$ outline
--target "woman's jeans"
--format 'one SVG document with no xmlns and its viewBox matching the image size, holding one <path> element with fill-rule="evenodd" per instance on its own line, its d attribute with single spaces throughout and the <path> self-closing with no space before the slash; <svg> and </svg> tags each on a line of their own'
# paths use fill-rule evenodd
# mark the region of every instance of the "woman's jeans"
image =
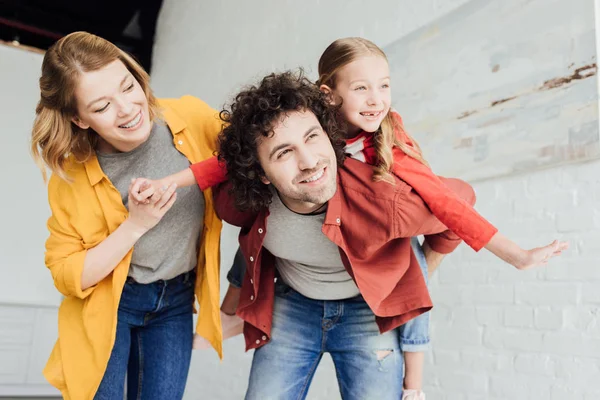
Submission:
<svg viewBox="0 0 600 400">
<path fill-rule="evenodd" d="M 124 286 L 119 306 L 115 343 L 102 381 L 94 398 L 98 400 L 111 399 L 124 399 L 125 381 L 127 375 L 127 399 L 156 400 L 182 399 L 185 387 L 191 358 L 193 331 L 193 309 L 195 278 L 195 270 L 166 281 L 162 280 L 148 284 L 138 284 L 129 277 Z"/>
</svg>

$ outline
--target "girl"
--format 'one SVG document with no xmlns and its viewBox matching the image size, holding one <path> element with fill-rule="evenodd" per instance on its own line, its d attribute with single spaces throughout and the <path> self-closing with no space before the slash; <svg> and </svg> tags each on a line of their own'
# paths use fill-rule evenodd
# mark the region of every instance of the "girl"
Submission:
<svg viewBox="0 0 600 400">
<path fill-rule="evenodd" d="M 435 216 L 476 251 L 484 247 L 503 260 L 519 269 L 525 269 L 544 264 L 551 258 L 567 248 L 567 244 L 555 241 L 547 246 L 526 251 L 499 233 L 495 227 L 482 217 L 467 203 L 459 198 L 434 175 L 423 158 L 417 143 L 404 131 L 401 116 L 390 108 L 391 100 L 389 67 L 385 53 L 370 41 L 360 38 L 347 38 L 336 40 L 326 49 L 319 61 L 319 79 L 317 83 L 322 91 L 328 94 L 332 105 L 339 108 L 339 116 L 347 125 L 347 151 L 352 157 L 374 166 L 374 179 L 393 183 L 393 174 L 411 185 L 427 204 Z M 428 315 L 424 314 L 401 327 L 400 331 L 406 366 L 404 399 L 425 399 L 421 389 L 424 352 L 429 343 L 428 330 Z M 158 188 L 170 182 L 176 182 L 180 185 L 192 185 L 195 181 L 203 189 L 225 181 L 225 167 L 214 158 L 192 166 L 186 170 L 157 182 L 149 182 L 145 184 Z M 224 337 L 241 333 L 242 329 L 241 320 L 234 316 L 238 301 L 244 265 L 239 253 L 228 276 L 231 285 L 222 304 Z M 429 260 L 436 257 L 424 242 L 423 251 Z M 435 270 L 437 263 L 430 263 L 429 272 L 425 266 L 423 271 L 425 278 Z M 416 244 L 415 253 L 424 266 L 425 262 L 419 255 L 421 248 Z M 135 193 L 144 181 L 139 181 L 134 188 Z M 196 347 L 203 347 L 199 340 Z M 142 195 L 138 200 L 145 201 Z"/>
<path fill-rule="evenodd" d="M 193 310 L 196 293 L 201 307 L 196 331 L 201 334 L 221 353 L 221 324 L 219 320 L 219 243 L 221 224 L 213 209 L 211 191 L 192 187 L 176 190 L 175 183 L 153 193 L 144 204 L 134 201 L 131 190 L 132 178 L 143 173 L 158 177 L 171 174 L 213 155 L 221 125 L 216 112 L 198 99 L 189 96 L 179 99 L 157 100 L 150 89 L 148 75 L 134 60 L 110 42 L 85 32 L 75 32 L 59 40 L 45 53 L 40 81 L 41 98 L 37 107 L 31 145 L 33 156 L 45 175 L 46 165 L 53 171 L 47 190 L 52 214 L 48 221 L 49 237 L 46 243 L 46 265 L 64 299 L 59 310 L 59 337 L 44 371 L 49 382 L 60 390 L 65 399 L 122 399 L 127 375 L 127 399 L 180 399 L 183 395 L 190 363 L 193 335 Z"/>
</svg>

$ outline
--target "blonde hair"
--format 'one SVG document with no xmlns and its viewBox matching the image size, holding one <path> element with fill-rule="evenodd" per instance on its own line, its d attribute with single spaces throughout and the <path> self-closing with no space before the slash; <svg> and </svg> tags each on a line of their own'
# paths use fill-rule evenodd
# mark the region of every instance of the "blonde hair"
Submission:
<svg viewBox="0 0 600 400">
<path fill-rule="evenodd" d="M 399 119 L 394 118 L 389 111 L 384 118 L 379 129 L 374 134 L 374 145 L 377 157 L 373 179 L 377 181 L 383 180 L 391 183 L 395 182 L 389 170 L 393 162 L 392 147 L 397 147 L 409 156 L 428 166 L 422 155 L 418 143 L 408 135 Z M 359 58 L 373 55 L 382 57 L 387 61 L 387 55 L 376 45 L 367 39 L 356 37 L 338 39 L 330 44 L 323 53 L 320 58 L 318 65 L 319 78 L 316 84 L 329 86 L 331 89 L 335 89 L 336 81 L 336 76 L 340 69 Z M 413 143 L 413 147 L 397 137 L 396 132 L 401 136 Z"/>
<path fill-rule="evenodd" d="M 116 60 L 121 61 L 141 86 L 148 100 L 150 121 L 160 115 L 158 104 L 149 86 L 149 76 L 139 64 L 130 56 L 110 42 L 87 32 L 74 32 L 62 38 L 49 48 L 44 57 L 42 64 L 42 73 L 39 80 L 40 92 L 40 100 L 37 105 L 31 140 L 31 152 L 46 182 L 46 167 L 62 178 L 68 180 L 67 164 L 71 155 L 78 162 L 85 162 L 93 155 L 99 138 L 93 130 L 80 128 L 71 121 L 77 114 L 77 104 L 75 94 L 77 79 L 82 73 L 97 70 Z"/>
</svg>

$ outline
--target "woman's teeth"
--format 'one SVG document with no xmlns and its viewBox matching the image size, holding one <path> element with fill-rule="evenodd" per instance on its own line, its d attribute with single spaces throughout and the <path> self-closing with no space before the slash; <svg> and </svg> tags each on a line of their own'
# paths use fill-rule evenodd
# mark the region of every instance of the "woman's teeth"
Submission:
<svg viewBox="0 0 600 400">
<path fill-rule="evenodd" d="M 139 113 L 138 113 L 137 117 L 132 120 L 132 121 L 125 125 L 120 125 L 121 128 L 125 128 L 126 129 L 131 128 L 139 123 L 142 116 L 141 112 Z"/>
</svg>

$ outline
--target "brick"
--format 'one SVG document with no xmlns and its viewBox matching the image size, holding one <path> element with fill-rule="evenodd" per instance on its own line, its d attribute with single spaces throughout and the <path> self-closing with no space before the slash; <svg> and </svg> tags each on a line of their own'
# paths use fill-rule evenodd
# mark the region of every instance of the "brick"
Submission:
<svg viewBox="0 0 600 400">
<path fill-rule="evenodd" d="M 576 307 L 571 307 L 564 309 L 565 329 L 584 334 L 588 333 L 591 337 L 596 336 L 594 333 L 600 333 L 595 331 L 600 325 L 600 306 L 580 306 Z"/>
<path fill-rule="evenodd" d="M 538 276 L 540 269 L 519 270 L 507 263 L 500 262 L 497 268 L 490 268 L 490 282 L 496 284 L 500 283 L 505 284 L 513 284 L 519 282 L 528 282 L 539 281 Z M 526 246 L 522 243 L 520 243 L 521 246 L 527 248 L 540 245 L 538 244 L 530 246 Z"/>
<path fill-rule="evenodd" d="M 514 304 L 514 287 L 511 285 L 478 285 L 475 290 L 475 297 L 479 304 Z"/>
<path fill-rule="evenodd" d="M 553 386 L 551 390 L 551 400 L 577 399 L 582 399 L 583 395 L 580 391 L 565 387 L 557 386 Z"/>
<path fill-rule="evenodd" d="M 469 373 L 458 372 L 450 370 L 444 370 L 439 373 L 440 386 L 449 393 L 458 393 L 462 392 L 481 393 L 483 394 L 487 392 L 488 382 L 488 378 L 486 374 L 482 373 L 468 372 Z"/>
<path fill-rule="evenodd" d="M 544 334 L 543 341 L 542 351 L 549 354 L 568 355 L 586 357 L 593 357 L 600 358 L 600 338 L 594 337 L 587 337 L 580 334 L 559 332 L 557 333 L 552 332 Z"/>
<path fill-rule="evenodd" d="M 544 279 L 551 281 L 562 281 L 567 282 L 571 281 L 575 282 L 588 281 L 600 281 L 600 267 L 597 256 L 596 257 L 588 255 L 584 257 L 579 255 L 577 258 L 564 258 L 560 257 L 552 261 L 548 267 L 544 269 Z"/>
<path fill-rule="evenodd" d="M 437 349 L 433 351 L 434 362 L 436 367 L 441 368 L 453 368 L 460 363 L 460 355 L 458 351 L 454 351 L 440 350 Z"/>
<path fill-rule="evenodd" d="M 591 303 L 600 304 L 600 287 L 598 284 L 584 283 L 582 287 L 582 295 L 581 299 L 582 303 L 586 304 L 587 303 Z"/>
<path fill-rule="evenodd" d="M 545 375 L 552 376 L 554 373 L 553 365 L 550 360 L 549 356 L 545 355 L 537 354 L 518 354 L 515 358 L 515 370 L 519 372 L 541 375 Z"/>
<path fill-rule="evenodd" d="M 490 394 L 505 399 L 548 399 L 550 396 L 550 388 L 552 381 L 547 377 L 521 373 L 513 374 L 495 374 L 490 377 Z"/>
<path fill-rule="evenodd" d="M 546 282 L 544 283 L 531 283 L 517 284 L 515 290 L 515 295 L 516 303 L 520 304 L 544 306 L 559 306 L 572 304 L 573 305 L 577 304 L 579 291 L 578 285 Z"/>
<path fill-rule="evenodd" d="M 445 267 L 439 269 L 439 282 L 442 284 L 476 284 L 487 283 L 489 280 L 489 269 L 486 265 L 482 265 L 478 263 L 461 263 L 461 265 L 443 266 Z M 474 257 L 480 258 L 479 254 Z"/>
<path fill-rule="evenodd" d="M 476 319 L 478 324 L 485 326 L 495 327 L 499 327 L 502 325 L 503 309 L 499 306 L 495 307 L 491 306 L 479 306 L 476 310 Z"/>
<path fill-rule="evenodd" d="M 492 349 L 503 350 L 507 349 L 521 351 L 540 351 L 542 348 L 542 343 L 543 337 L 542 333 L 538 332 L 525 331 L 516 329 L 493 329 L 486 328 L 483 337 L 483 342 L 485 346 Z"/>
<path fill-rule="evenodd" d="M 556 225 L 558 233 L 559 232 L 565 233 L 592 230 L 596 227 L 593 219 L 590 215 L 589 210 L 585 210 L 577 208 L 564 210 L 557 214 Z"/>
<path fill-rule="evenodd" d="M 476 308 L 473 306 L 457 306 L 452 309 L 452 324 L 455 326 L 460 326 L 466 328 L 471 328 L 477 326 L 476 315 Z"/>
<path fill-rule="evenodd" d="M 448 350 L 458 350 L 466 346 L 474 346 L 482 344 L 482 333 L 481 328 L 474 328 L 470 329 L 461 327 L 447 326 L 434 337 L 436 348 Z"/>
<path fill-rule="evenodd" d="M 518 382 L 516 377 L 513 375 L 505 375 L 495 374 L 490 377 L 490 387 L 489 391 L 491 395 L 506 399 L 511 398 L 517 398 L 527 391 L 527 382 Z"/>
<path fill-rule="evenodd" d="M 461 285 L 443 286 L 439 285 L 435 287 L 430 286 L 430 294 L 434 304 L 443 304 L 451 307 L 466 304 L 474 304 L 474 291 L 466 285 Z"/>
<path fill-rule="evenodd" d="M 534 321 L 534 312 L 533 308 L 529 307 L 509 307 L 504 309 L 504 322 L 505 326 L 510 327 L 519 327 L 528 328 L 533 327 Z"/>
<path fill-rule="evenodd" d="M 535 310 L 534 314 L 535 326 L 537 329 L 546 330 L 557 330 L 562 328 L 563 324 L 563 314 L 561 310 L 552 309 L 548 308 L 541 308 Z"/>
<path fill-rule="evenodd" d="M 451 321 L 452 317 L 452 312 L 450 308 L 444 305 L 440 301 L 439 305 L 434 303 L 434 307 L 430 312 L 430 321 L 433 323 L 447 323 Z"/>
<path fill-rule="evenodd" d="M 490 372 L 509 369 L 512 368 L 512 356 L 510 355 L 499 352 L 494 353 L 488 352 L 482 352 L 480 348 L 476 350 L 465 350 L 460 352 L 461 364 L 464 369 L 471 370 L 484 370 Z"/>
<path fill-rule="evenodd" d="M 589 390 L 600 390 L 600 363 L 597 358 L 581 357 L 575 357 L 568 355 L 563 356 L 551 356 L 552 361 L 556 375 L 556 382 L 572 388 L 585 388 Z"/>
</svg>

